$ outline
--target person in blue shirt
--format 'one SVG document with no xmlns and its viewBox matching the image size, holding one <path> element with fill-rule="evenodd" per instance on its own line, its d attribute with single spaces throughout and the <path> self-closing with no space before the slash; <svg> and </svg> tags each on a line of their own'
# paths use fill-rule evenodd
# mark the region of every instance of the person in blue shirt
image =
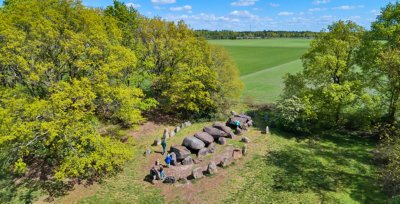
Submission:
<svg viewBox="0 0 400 204">
<path fill-rule="evenodd" d="M 172 156 L 169 154 L 168 153 L 165 159 L 165 161 L 168 169 L 169 167 L 170 169 L 170 165 L 172 160 Z"/>
</svg>

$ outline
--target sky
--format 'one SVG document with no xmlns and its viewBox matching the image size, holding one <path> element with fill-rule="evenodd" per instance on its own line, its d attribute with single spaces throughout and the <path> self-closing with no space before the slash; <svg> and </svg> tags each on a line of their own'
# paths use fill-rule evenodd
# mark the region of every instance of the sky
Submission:
<svg viewBox="0 0 400 204">
<path fill-rule="evenodd" d="M 120 0 L 129 6 L 133 6 L 142 14 L 149 17 L 157 16 L 170 21 L 176 21 L 183 20 L 193 29 L 223 30 L 246 31 L 274 30 L 295 31 L 319 31 L 325 28 L 334 21 L 341 20 L 351 20 L 368 29 L 372 21 L 374 21 L 382 8 L 390 2 L 394 3 L 397 0 Z M 83 0 L 84 5 L 91 7 L 105 7 L 112 4 L 113 0 Z"/>
</svg>

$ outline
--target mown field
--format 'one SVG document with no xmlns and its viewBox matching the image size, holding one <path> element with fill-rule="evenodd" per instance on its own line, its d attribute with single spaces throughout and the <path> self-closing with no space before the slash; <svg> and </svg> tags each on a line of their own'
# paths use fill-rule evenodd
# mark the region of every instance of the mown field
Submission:
<svg viewBox="0 0 400 204">
<path fill-rule="evenodd" d="M 240 70 L 241 78 L 245 85 L 244 93 L 242 98 L 248 102 L 264 103 L 277 101 L 283 87 L 282 78 L 286 73 L 296 73 L 302 69 L 302 64 L 300 58 L 307 50 L 311 41 L 307 39 L 266 39 L 264 40 L 214 40 L 208 41 L 212 44 L 220 45 L 225 47 L 233 58 L 239 69 Z"/>
</svg>

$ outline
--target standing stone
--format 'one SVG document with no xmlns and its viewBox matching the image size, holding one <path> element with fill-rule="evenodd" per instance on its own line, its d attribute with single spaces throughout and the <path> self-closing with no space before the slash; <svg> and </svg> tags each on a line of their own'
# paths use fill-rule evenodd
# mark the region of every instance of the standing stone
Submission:
<svg viewBox="0 0 400 204">
<path fill-rule="evenodd" d="M 205 146 L 204 142 L 203 142 L 195 137 L 191 136 L 184 138 L 182 145 L 192 150 L 199 150 L 204 148 Z"/>
<path fill-rule="evenodd" d="M 245 157 L 247 154 L 247 145 L 244 145 L 242 148 L 242 153 Z"/>
<path fill-rule="evenodd" d="M 161 140 L 159 139 L 155 139 L 157 140 L 154 140 L 153 146 L 157 146 L 161 145 Z"/>
<path fill-rule="evenodd" d="M 170 137 L 174 137 L 175 135 L 175 131 L 171 130 L 169 134 Z"/>
<path fill-rule="evenodd" d="M 266 126 L 266 131 L 265 129 L 266 134 L 270 134 L 269 127 L 270 126 Z"/>
<path fill-rule="evenodd" d="M 232 162 L 232 160 L 227 158 L 224 158 L 220 163 L 219 165 L 222 167 L 226 167 L 230 165 Z"/>
<path fill-rule="evenodd" d="M 171 165 L 176 166 L 178 164 L 176 154 L 173 152 L 171 152 L 170 155 L 172 159 L 171 160 Z"/>
<path fill-rule="evenodd" d="M 227 143 L 226 138 L 222 137 L 221 137 L 218 139 L 218 143 L 221 145 L 225 145 Z"/>
<path fill-rule="evenodd" d="M 207 148 L 209 153 L 214 153 L 216 151 L 216 147 L 215 143 L 211 143 L 210 146 L 209 144 Z"/>
<path fill-rule="evenodd" d="M 211 175 L 212 175 L 218 172 L 218 170 L 216 164 L 214 162 L 210 162 L 208 165 L 207 169 L 207 173 Z"/>
<path fill-rule="evenodd" d="M 182 165 L 192 165 L 193 163 L 193 159 L 189 156 L 187 157 L 186 158 L 182 160 Z"/>
<path fill-rule="evenodd" d="M 184 129 L 186 127 L 184 122 L 183 124 L 182 122 L 181 127 L 181 129 Z"/>
<path fill-rule="evenodd" d="M 246 137 L 242 137 L 241 141 L 245 143 L 249 143 L 250 141 L 250 139 Z"/>
<path fill-rule="evenodd" d="M 232 155 L 233 159 L 238 160 L 236 159 L 240 159 L 242 156 L 242 150 L 240 149 L 234 149 Z"/>
<path fill-rule="evenodd" d="M 151 154 L 151 150 L 150 149 L 146 149 L 145 152 L 145 156 L 149 156 Z"/>
<path fill-rule="evenodd" d="M 170 151 L 171 152 L 175 153 L 176 155 L 177 162 L 178 161 L 180 161 L 184 159 L 189 156 L 190 156 L 191 153 L 186 147 L 182 146 L 171 146 Z"/>
<path fill-rule="evenodd" d="M 247 123 L 249 127 L 253 126 L 254 122 L 251 120 L 247 122 Z"/>
<path fill-rule="evenodd" d="M 203 157 L 207 155 L 209 151 L 208 148 L 204 148 L 198 151 L 200 152 L 197 153 L 197 157 L 199 158 Z"/>
<path fill-rule="evenodd" d="M 184 122 L 185 127 L 188 127 L 192 125 L 190 121 L 185 121 L 187 122 Z"/>
<path fill-rule="evenodd" d="M 164 139 L 168 139 L 169 137 L 169 132 L 168 128 L 165 128 L 163 133 L 163 137 Z"/>
<path fill-rule="evenodd" d="M 197 132 L 194 136 L 205 143 L 205 145 L 208 145 L 214 142 L 214 138 L 209 134 L 206 132 Z"/>
<path fill-rule="evenodd" d="M 192 174 L 192 175 L 194 179 L 198 179 L 204 177 L 203 172 L 203 171 L 202 167 L 200 167 L 193 169 Z"/>
<path fill-rule="evenodd" d="M 175 129 L 175 133 L 178 133 L 181 129 L 178 125 Z"/>
</svg>

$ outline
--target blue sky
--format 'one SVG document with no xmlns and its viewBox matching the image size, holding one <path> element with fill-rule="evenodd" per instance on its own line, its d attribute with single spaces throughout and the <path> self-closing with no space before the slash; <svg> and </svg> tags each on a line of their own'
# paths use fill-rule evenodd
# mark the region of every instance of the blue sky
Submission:
<svg viewBox="0 0 400 204">
<path fill-rule="evenodd" d="M 374 21 L 381 8 L 390 2 L 395 2 L 395 0 L 121 0 L 128 5 L 133 6 L 137 9 L 144 15 L 149 17 L 158 16 L 168 20 L 174 21 L 183 20 L 194 29 L 202 29 L 219 30 L 224 29 L 240 31 L 247 30 L 275 30 L 300 31 L 304 30 L 319 31 L 333 22 L 341 19 L 354 21 L 368 29 L 372 21 Z M 105 7 L 112 4 L 113 0 L 83 0 L 84 4 L 91 7 Z"/>
</svg>

